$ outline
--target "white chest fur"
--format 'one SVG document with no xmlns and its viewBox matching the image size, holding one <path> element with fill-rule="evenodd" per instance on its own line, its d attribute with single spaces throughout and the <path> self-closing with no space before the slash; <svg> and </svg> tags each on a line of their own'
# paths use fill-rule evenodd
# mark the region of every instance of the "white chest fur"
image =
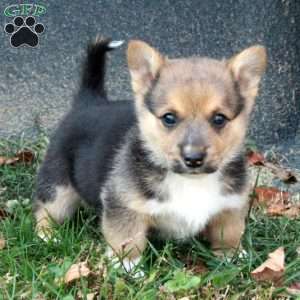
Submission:
<svg viewBox="0 0 300 300">
<path fill-rule="evenodd" d="M 227 208 L 240 208 L 244 203 L 241 196 L 236 194 L 230 195 L 224 195 L 221 191 L 221 184 L 219 180 L 219 175 L 216 171 L 216 173 L 199 176 L 185 176 L 173 173 L 168 174 L 161 186 L 162 195 L 167 195 L 168 197 L 162 201 L 155 199 L 148 201 L 146 205 L 147 213 L 150 213 L 155 219 L 160 230 L 167 235 L 176 238 L 184 238 L 195 235 L 202 230 L 212 216 Z"/>
</svg>

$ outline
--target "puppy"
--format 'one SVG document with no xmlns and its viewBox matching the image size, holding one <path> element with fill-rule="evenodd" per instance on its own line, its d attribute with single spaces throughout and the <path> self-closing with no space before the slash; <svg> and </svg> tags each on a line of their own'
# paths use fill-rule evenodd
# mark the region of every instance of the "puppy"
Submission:
<svg viewBox="0 0 300 300">
<path fill-rule="evenodd" d="M 262 75 L 266 67 L 266 52 L 263 46 L 253 46 L 227 60 L 219 60 L 203 57 L 169 59 L 144 42 L 134 40 L 129 42 L 127 53 L 128 63 L 135 102 L 111 102 L 107 100 L 104 87 L 105 53 L 113 48 L 113 42 L 98 40 L 88 47 L 81 85 L 70 111 L 62 121 L 51 140 L 49 148 L 38 175 L 34 207 L 38 232 L 49 231 L 49 218 L 59 223 L 71 216 L 82 201 L 93 207 L 101 219 L 101 229 L 111 252 L 123 257 L 124 266 L 129 270 L 137 263 L 147 243 L 148 234 L 154 230 L 164 237 L 185 239 L 202 233 L 210 242 L 214 251 L 237 249 L 245 227 L 245 218 L 248 208 L 248 189 L 246 168 L 243 152 L 244 139 Z"/>
</svg>

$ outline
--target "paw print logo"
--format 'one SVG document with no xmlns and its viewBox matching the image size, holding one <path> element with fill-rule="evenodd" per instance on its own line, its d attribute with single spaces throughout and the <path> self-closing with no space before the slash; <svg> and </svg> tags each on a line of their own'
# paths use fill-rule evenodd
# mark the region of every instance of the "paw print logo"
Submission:
<svg viewBox="0 0 300 300">
<path fill-rule="evenodd" d="M 36 23 L 35 17 L 29 16 L 25 19 L 19 16 L 14 18 L 13 23 L 9 23 L 5 25 L 5 32 L 10 35 L 11 35 L 10 40 L 12 47 L 19 47 L 25 45 L 32 47 L 37 47 L 39 40 L 39 34 L 42 34 L 44 31 L 44 25 L 40 23 Z"/>
</svg>

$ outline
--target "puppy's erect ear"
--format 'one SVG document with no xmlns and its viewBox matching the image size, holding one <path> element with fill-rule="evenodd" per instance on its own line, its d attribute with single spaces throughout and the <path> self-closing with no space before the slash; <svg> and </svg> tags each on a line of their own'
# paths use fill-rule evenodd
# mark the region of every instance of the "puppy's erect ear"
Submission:
<svg viewBox="0 0 300 300">
<path fill-rule="evenodd" d="M 239 85 L 240 91 L 242 95 L 246 98 L 254 98 L 257 94 L 258 89 L 260 80 L 266 68 L 267 61 L 267 57 L 266 50 L 263 46 L 256 45 L 246 49 L 240 53 L 236 55 L 229 60 L 228 65 L 232 73 L 235 80 Z"/>
<path fill-rule="evenodd" d="M 136 40 L 133 40 L 129 42 L 127 53 L 127 57 L 129 69 L 131 75 L 132 85 L 133 90 L 137 96 L 144 96 L 147 92 L 151 86 L 164 62 L 163 56 L 156 50 L 144 42 Z"/>
</svg>

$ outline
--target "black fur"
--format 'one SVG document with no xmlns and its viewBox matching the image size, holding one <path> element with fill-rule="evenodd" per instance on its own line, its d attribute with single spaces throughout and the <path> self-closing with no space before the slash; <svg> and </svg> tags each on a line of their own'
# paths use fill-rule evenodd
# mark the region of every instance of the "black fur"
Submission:
<svg viewBox="0 0 300 300">
<path fill-rule="evenodd" d="M 94 91 L 101 96 L 105 97 L 106 95 L 104 87 L 105 67 L 105 58 L 106 52 L 112 50 L 109 46 L 110 39 L 105 39 L 107 40 L 99 41 L 93 44 L 89 44 L 87 50 L 87 57 L 84 63 L 83 67 L 82 82 L 81 87 L 89 90 L 90 91 Z"/>
<path fill-rule="evenodd" d="M 240 154 L 232 161 L 225 166 L 222 171 L 223 178 L 222 178 L 225 184 L 224 187 L 225 192 L 230 194 L 232 193 L 236 193 L 238 194 L 242 192 L 246 186 L 247 180 L 247 176 L 246 161 L 245 156 L 244 154 Z"/>
<path fill-rule="evenodd" d="M 126 101 L 116 101 L 112 102 L 107 100 L 104 89 L 104 65 L 106 52 L 110 50 L 107 45 L 109 41 L 99 41 L 94 44 L 91 44 L 88 49 L 88 54 L 83 72 L 82 84 L 75 98 L 72 109 L 65 117 L 55 132 L 53 136 L 44 161 L 40 169 L 38 176 L 36 198 L 42 201 L 51 200 L 54 188 L 58 185 L 64 185 L 71 183 L 76 189 L 79 194 L 90 204 L 97 207 L 101 206 L 99 195 L 101 184 L 105 181 L 107 173 L 110 169 L 115 151 L 123 141 L 125 133 L 135 122 L 135 117 L 133 103 Z"/>
<path fill-rule="evenodd" d="M 160 195 L 158 195 L 155 189 L 165 176 L 167 171 L 160 166 L 155 164 L 150 158 L 150 154 L 143 144 L 139 138 L 139 134 L 134 134 L 135 138 L 131 140 L 129 151 L 135 155 L 127 155 L 128 162 L 126 164 L 131 166 L 130 173 L 136 185 L 139 190 L 144 196 L 147 199 L 155 198 L 160 199 Z"/>
</svg>

